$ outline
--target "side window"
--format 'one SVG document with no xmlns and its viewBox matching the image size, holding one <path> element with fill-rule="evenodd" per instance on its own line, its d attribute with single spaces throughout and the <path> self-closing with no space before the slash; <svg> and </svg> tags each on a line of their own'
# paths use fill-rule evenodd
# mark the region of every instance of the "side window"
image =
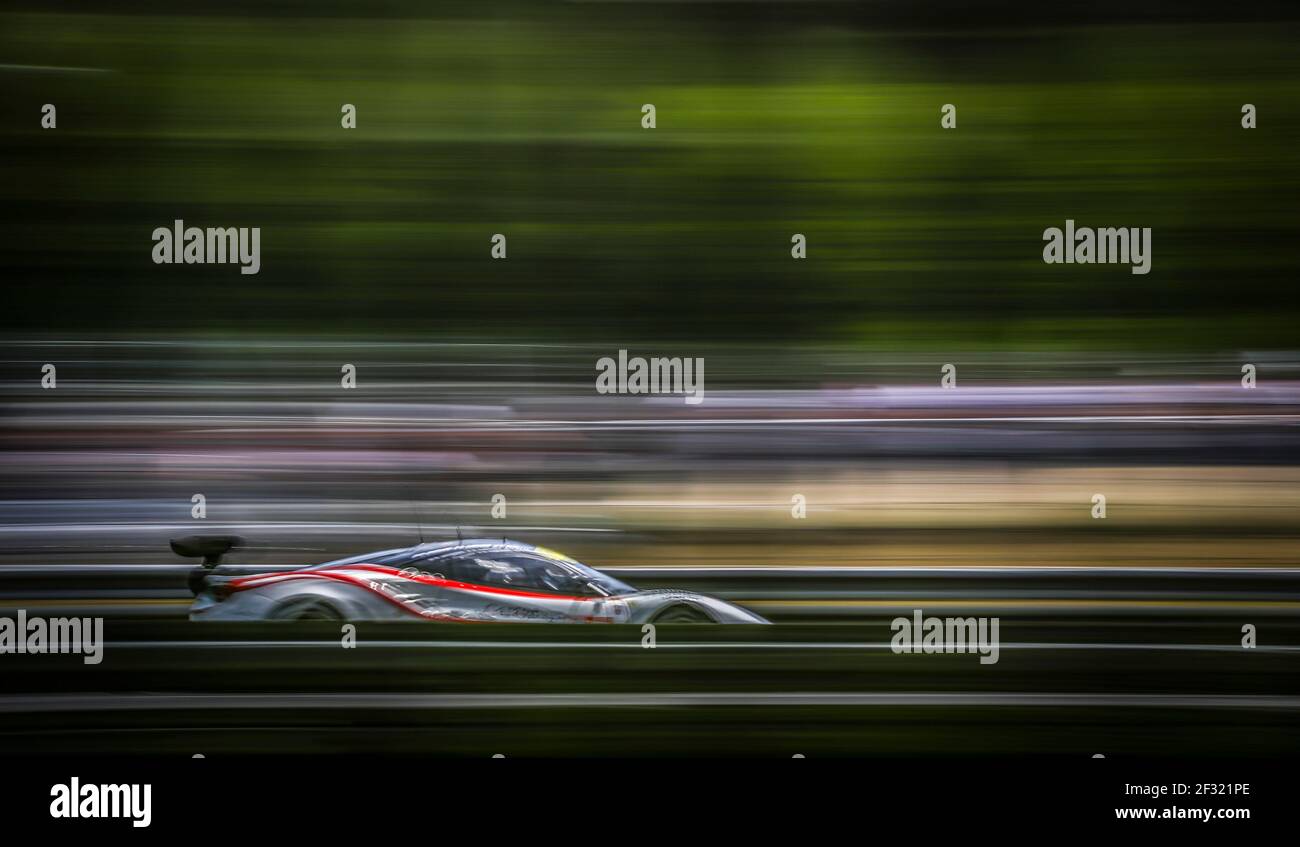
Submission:
<svg viewBox="0 0 1300 847">
<path fill-rule="evenodd" d="M 527 569 L 507 555 L 485 551 L 476 554 L 457 558 L 454 562 L 450 563 L 450 579 L 479 585 L 523 589 L 530 589 L 534 587 L 529 580 Z"/>
</svg>

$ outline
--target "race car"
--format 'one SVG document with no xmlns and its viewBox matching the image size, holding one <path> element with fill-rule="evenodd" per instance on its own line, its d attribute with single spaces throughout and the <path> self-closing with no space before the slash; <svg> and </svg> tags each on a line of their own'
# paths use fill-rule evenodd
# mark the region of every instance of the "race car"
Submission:
<svg viewBox="0 0 1300 847">
<path fill-rule="evenodd" d="M 364 554 L 308 567 L 269 573 L 237 574 L 219 567 L 222 556 L 241 542 L 233 536 L 191 536 L 170 541 L 173 551 L 184 557 L 203 557 L 203 566 L 191 573 L 190 586 L 195 595 L 189 615 L 194 621 L 283 620 L 420 620 L 442 622 L 619 623 L 696 623 L 767 624 L 766 619 L 726 601 L 692 592 L 667 589 L 641 591 L 551 549 L 503 539 L 483 539 L 436 542 Z"/>
</svg>

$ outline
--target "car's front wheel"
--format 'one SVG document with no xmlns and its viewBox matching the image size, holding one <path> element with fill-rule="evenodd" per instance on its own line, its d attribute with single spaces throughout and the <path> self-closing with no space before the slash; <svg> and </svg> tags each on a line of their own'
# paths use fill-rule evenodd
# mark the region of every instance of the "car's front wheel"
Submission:
<svg viewBox="0 0 1300 847">
<path fill-rule="evenodd" d="M 663 610 L 654 617 L 653 623 L 714 623 L 713 619 L 700 610 L 685 605 L 676 605 Z"/>
</svg>

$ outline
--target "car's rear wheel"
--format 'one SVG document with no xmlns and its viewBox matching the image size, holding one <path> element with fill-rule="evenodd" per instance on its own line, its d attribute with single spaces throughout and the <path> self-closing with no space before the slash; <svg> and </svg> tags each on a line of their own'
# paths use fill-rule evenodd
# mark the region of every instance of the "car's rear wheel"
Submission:
<svg viewBox="0 0 1300 847">
<path fill-rule="evenodd" d="M 653 622 L 657 624 L 662 623 L 714 623 L 713 619 L 700 610 L 685 605 L 678 605 L 667 608 L 656 615 Z"/>
<path fill-rule="evenodd" d="M 345 618 L 329 603 L 311 598 L 306 598 L 287 602 L 276 609 L 271 618 L 277 620 L 308 621 L 340 621 Z"/>
</svg>

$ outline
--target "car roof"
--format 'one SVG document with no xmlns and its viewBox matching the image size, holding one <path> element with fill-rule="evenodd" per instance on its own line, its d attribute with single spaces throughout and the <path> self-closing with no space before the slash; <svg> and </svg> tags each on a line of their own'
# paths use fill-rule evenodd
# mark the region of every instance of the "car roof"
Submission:
<svg viewBox="0 0 1300 847">
<path fill-rule="evenodd" d="M 440 542 L 426 542 L 408 547 L 369 552 L 312 566 L 318 568 L 360 563 L 373 559 L 392 556 L 404 553 L 414 556 L 422 554 L 421 558 L 439 558 L 438 554 L 449 554 L 455 552 L 467 552 L 491 550 L 507 550 L 534 551 L 538 549 L 536 545 L 502 538 L 477 538 Z"/>
</svg>

